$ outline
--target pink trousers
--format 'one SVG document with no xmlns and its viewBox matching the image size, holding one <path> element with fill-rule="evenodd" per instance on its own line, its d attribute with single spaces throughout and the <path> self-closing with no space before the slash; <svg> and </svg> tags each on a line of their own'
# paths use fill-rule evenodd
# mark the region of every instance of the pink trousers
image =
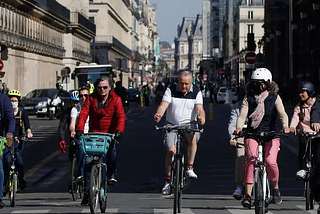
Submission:
<svg viewBox="0 0 320 214">
<path fill-rule="evenodd" d="M 277 157 L 280 145 L 280 140 L 281 139 L 277 138 L 265 143 L 265 161 L 267 168 L 268 176 L 271 181 L 275 181 L 279 179 L 279 171 L 277 163 Z M 258 143 L 253 139 L 245 139 L 244 146 L 245 144 L 245 150 L 247 159 L 246 178 L 246 183 L 251 184 L 254 182 L 253 173 L 254 164 L 256 163 L 258 154 Z"/>
</svg>

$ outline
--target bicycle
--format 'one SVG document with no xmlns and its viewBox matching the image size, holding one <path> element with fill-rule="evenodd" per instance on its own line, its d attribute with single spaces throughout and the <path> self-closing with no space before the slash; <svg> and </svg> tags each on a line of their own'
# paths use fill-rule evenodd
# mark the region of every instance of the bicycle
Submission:
<svg viewBox="0 0 320 214">
<path fill-rule="evenodd" d="M 238 134 L 235 138 L 239 138 L 241 137 L 253 139 L 257 141 L 258 145 L 258 151 L 257 162 L 254 166 L 254 182 L 253 186 L 254 192 L 254 205 L 256 214 L 265 214 L 268 210 L 268 206 L 272 201 L 271 193 L 270 188 L 270 181 L 267 175 L 266 163 L 264 161 L 264 147 L 265 139 L 271 137 L 279 137 L 283 134 L 275 131 L 265 132 L 249 132 L 244 130 Z"/>
<path fill-rule="evenodd" d="M 101 213 L 105 213 L 106 210 L 108 189 L 106 185 L 107 171 L 107 165 L 103 162 L 103 158 L 107 155 L 107 152 L 112 142 L 116 143 L 117 141 L 114 139 L 115 135 L 110 133 L 90 132 L 80 137 L 80 141 L 82 145 L 83 150 L 86 155 L 93 158 L 93 165 L 91 169 L 90 184 L 89 200 L 90 210 L 92 214 L 94 214 L 97 212 L 98 202 L 99 204 Z"/>
<path fill-rule="evenodd" d="M 298 134 L 302 137 L 306 137 L 307 138 L 306 145 L 305 153 L 303 159 L 307 160 L 306 161 L 306 176 L 303 178 L 302 178 L 304 181 L 304 195 L 306 199 L 306 210 L 314 209 L 314 200 L 310 187 L 310 177 L 313 170 L 314 164 L 312 149 L 312 139 L 319 137 L 319 133 L 314 134 L 306 133 L 299 131 L 298 130 Z"/>
<path fill-rule="evenodd" d="M 79 198 L 81 199 L 84 188 L 83 181 L 77 181 L 78 163 L 77 165 L 78 159 L 78 149 L 74 149 L 72 161 L 71 170 L 71 192 L 73 200 L 74 201 L 75 201 Z M 75 139 L 71 141 L 71 145 L 73 148 L 77 148 L 77 142 Z"/>
<path fill-rule="evenodd" d="M 173 210 L 174 214 L 179 213 L 181 212 L 182 196 L 182 192 L 183 190 L 186 186 L 186 175 L 185 173 L 186 169 L 184 163 L 184 156 L 181 150 L 182 145 L 184 137 L 189 133 L 199 132 L 203 132 L 203 129 L 195 129 L 189 128 L 190 124 L 176 125 L 174 125 L 159 127 L 158 128 L 157 123 L 155 126 L 156 130 L 162 130 L 168 132 L 177 132 L 176 152 L 173 156 L 173 160 L 171 164 L 171 179 L 170 183 L 171 191 L 173 190 L 174 196 L 174 203 Z"/>
</svg>

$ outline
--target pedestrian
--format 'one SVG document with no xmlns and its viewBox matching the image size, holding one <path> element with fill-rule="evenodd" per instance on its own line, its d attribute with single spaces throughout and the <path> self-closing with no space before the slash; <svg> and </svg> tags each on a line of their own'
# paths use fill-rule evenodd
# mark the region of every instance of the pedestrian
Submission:
<svg viewBox="0 0 320 214">
<path fill-rule="evenodd" d="M 165 91 L 165 89 L 161 81 L 159 81 L 157 86 L 156 87 L 155 91 L 156 97 L 156 103 L 159 104 L 160 104 Z"/>
<path fill-rule="evenodd" d="M 145 104 L 145 106 L 149 106 L 150 104 L 150 96 L 151 92 L 149 87 L 147 83 L 144 87 L 143 85 L 143 93 Z"/>
<path fill-rule="evenodd" d="M 247 94 L 243 101 L 240 113 L 237 122 L 237 128 L 234 133 L 238 135 L 244 126 L 246 120 L 248 119 L 248 123 L 247 128 L 249 132 L 265 132 L 276 131 L 278 130 L 276 125 L 278 116 L 279 116 L 284 132 L 289 133 L 290 131 L 288 121 L 288 117 L 286 113 L 281 99 L 278 93 L 278 85 L 273 81 L 271 72 L 265 68 L 259 68 L 254 71 L 251 76 L 251 80 L 247 86 Z M 277 157 L 280 146 L 280 138 L 276 136 L 264 138 L 265 144 L 264 143 L 265 151 L 265 160 L 267 167 L 268 177 L 270 178 L 273 188 L 272 193 L 273 203 L 280 204 L 282 200 L 279 188 L 279 170 L 277 162 Z M 258 144 L 256 140 L 247 137 L 244 141 L 246 157 L 246 175 L 245 196 L 242 202 L 243 207 L 251 209 L 251 196 L 253 185 L 253 169 L 257 159 L 257 154 Z"/>
<path fill-rule="evenodd" d="M 1 94 L 0 95 L 0 111 L 1 115 L 0 130 L 1 135 L 6 137 L 7 142 L 6 146 L 9 147 L 13 146 L 12 145 L 13 140 L 13 136 L 15 129 L 15 118 L 13 110 L 13 107 L 8 96 Z M 3 160 L 3 155 L 1 154 L 0 159 L 0 208 L 3 208 L 5 205 L 3 201 L 3 185 L 4 181 Z M 3 152 L 1 150 L 0 153 L 1 153 Z"/>
<path fill-rule="evenodd" d="M 3 94 L 7 95 L 10 90 L 8 89 L 10 88 L 8 88 L 6 83 L 2 83 L 2 88 L 3 86 L 2 93 Z"/>
<path fill-rule="evenodd" d="M 94 82 L 94 92 L 88 96 L 84 105 L 81 110 L 76 129 L 76 139 L 80 139 L 80 136 L 84 133 L 84 129 L 87 118 L 90 117 L 89 124 L 89 132 L 99 132 L 115 134 L 115 138 L 119 140 L 124 132 L 125 126 L 125 114 L 121 99 L 113 90 L 113 81 L 109 77 L 101 76 Z M 117 184 L 116 175 L 117 170 L 116 167 L 116 161 L 117 151 L 115 142 L 111 142 L 106 156 L 103 161 L 107 164 L 107 181 L 109 185 Z M 84 173 L 84 195 L 81 204 L 86 206 L 89 202 L 89 196 L 90 174 L 93 161 L 91 158 L 86 158 Z"/>
<path fill-rule="evenodd" d="M 122 82 L 121 81 L 117 81 L 116 84 L 116 88 L 115 86 L 114 92 L 121 98 L 123 106 L 123 107 L 127 106 L 125 105 L 127 102 L 127 90 L 126 88 L 122 86 Z"/>
<path fill-rule="evenodd" d="M 233 194 L 233 197 L 239 201 L 242 197 L 244 189 L 244 182 L 245 160 L 245 150 L 243 145 L 239 145 L 239 144 L 243 144 L 244 140 L 243 138 L 237 138 L 235 141 L 234 136 L 234 132 L 236 129 L 236 124 L 238 117 L 239 117 L 243 99 L 244 99 L 245 93 L 245 87 L 242 87 L 239 91 L 238 95 L 239 99 L 239 101 L 232 106 L 232 108 L 228 125 L 228 130 L 230 138 L 229 144 L 234 147 L 236 147 L 236 151 L 235 170 L 235 182 L 236 188 Z"/>
</svg>

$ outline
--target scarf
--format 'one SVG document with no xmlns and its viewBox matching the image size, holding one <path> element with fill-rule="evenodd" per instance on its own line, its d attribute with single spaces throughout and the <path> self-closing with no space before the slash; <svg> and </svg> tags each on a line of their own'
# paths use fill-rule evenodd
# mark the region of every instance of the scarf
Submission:
<svg viewBox="0 0 320 214">
<path fill-rule="evenodd" d="M 249 117 L 251 120 L 251 127 L 255 129 L 259 126 L 265 113 L 265 104 L 264 102 L 267 97 L 268 97 L 269 93 L 267 90 L 258 95 L 254 95 L 257 106 L 254 111 Z"/>
</svg>

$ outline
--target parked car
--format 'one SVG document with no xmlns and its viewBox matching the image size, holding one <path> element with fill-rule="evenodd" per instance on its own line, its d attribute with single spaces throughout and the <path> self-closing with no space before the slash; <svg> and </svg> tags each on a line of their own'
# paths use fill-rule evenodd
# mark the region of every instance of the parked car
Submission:
<svg viewBox="0 0 320 214">
<path fill-rule="evenodd" d="M 225 103 L 226 101 L 227 92 L 227 88 L 222 86 L 222 87 L 219 88 L 217 95 L 217 102 L 220 103 Z"/>
<path fill-rule="evenodd" d="M 140 103 L 140 92 L 138 88 L 134 88 L 130 87 L 127 90 L 127 98 L 128 102 L 135 102 Z"/>
<path fill-rule="evenodd" d="M 24 97 L 22 97 L 21 103 L 27 111 L 29 115 L 35 115 L 38 117 L 50 117 L 48 118 L 52 119 L 55 117 L 59 118 L 61 113 L 64 108 L 70 105 L 70 96 L 68 92 L 64 91 L 62 92 L 60 97 L 57 97 L 59 91 L 55 88 L 50 88 L 48 89 L 36 89 L 30 92 Z M 53 106 L 53 103 L 57 103 L 55 104 Z"/>
</svg>

